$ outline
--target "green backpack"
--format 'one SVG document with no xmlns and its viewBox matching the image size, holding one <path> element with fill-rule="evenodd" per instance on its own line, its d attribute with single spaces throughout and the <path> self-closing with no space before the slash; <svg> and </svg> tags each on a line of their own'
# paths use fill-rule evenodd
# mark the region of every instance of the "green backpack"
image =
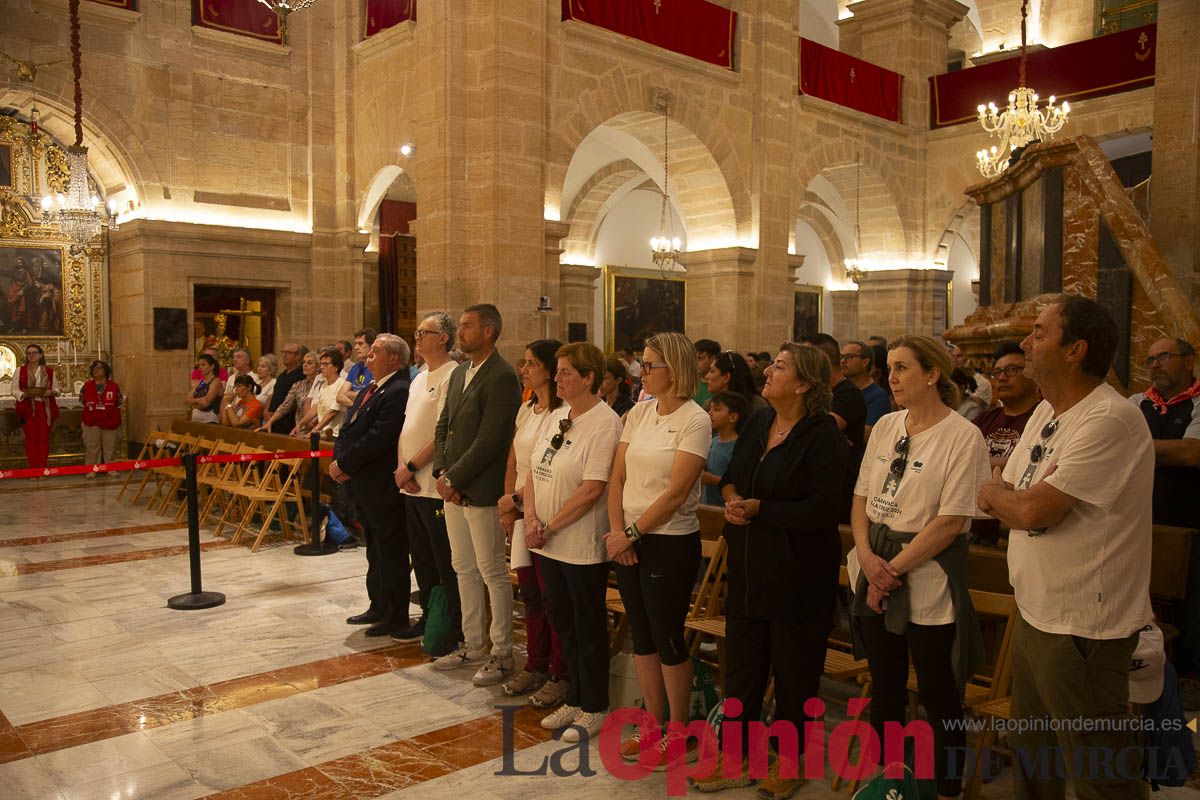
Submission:
<svg viewBox="0 0 1200 800">
<path fill-rule="evenodd" d="M 444 651 L 444 647 L 447 637 L 451 634 L 450 627 L 450 617 L 446 598 L 442 585 L 432 587 L 425 616 L 425 625 L 422 643 L 422 648 L 425 653 L 432 654 Z"/>
<path fill-rule="evenodd" d="M 904 774 L 898 778 L 889 778 L 882 772 L 856 792 L 850 800 L 937 800 L 936 782 L 931 779 L 919 779 L 915 776 L 912 766 L 914 760 L 913 745 L 912 741 L 905 741 Z"/>
</svg>

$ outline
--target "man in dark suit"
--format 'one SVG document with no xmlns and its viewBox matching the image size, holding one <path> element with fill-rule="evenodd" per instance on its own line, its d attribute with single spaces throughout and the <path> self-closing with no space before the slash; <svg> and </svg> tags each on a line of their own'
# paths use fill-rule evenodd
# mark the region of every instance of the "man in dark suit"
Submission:
<svg viewBox="0 0 1200 800">
<path fill-rule="evenodd" d="M 367 636 L 384 636 L 403 632 L 411 627 L 408 611 L 411 586 L 408 543 L 404 520 L 403 496 L 395 486 L 393 474 L 397 466 L 397 442 L 403 425 L 409 385 L 406 368 L 410 349 L 401 337 L 383 333 L 374 340 L 367 362 L 375 378 L 356 398 L 335 442 L 334 459 L 330 466 L 330 477 L 339 483 L 349 482 L 352 496 L 361 513 L 366 528 L 368 567 L 366 581 L 370 605 L 367 611 L 347 619 L 348 624 L 370 624 Z"/>
<path fill-rule="evenodd" d="M 449 379 L 446 399 L 435 431 L 433 463 L 437 491 L 445 502 L 445 521 L 451 547 L 452 565 L 458 579 L 464 640 L 462 647 L 434 661 L 435 668 L 446 670 L 481 664 L 473 679 L 479 687 L 499 683 L 513 670 L 512 645 L 512 591 L 505 559 L 505 535 L 500 527 L 497 503 L 503 491 L 508 454 L 514 435 L 516 413 L 520 404 L 520 385 L 515 371 L 494 348 L 503 324 L 495 305 L 481 304 L 466 308 L 459 321 L 459 348 L 470 359 L 456 367 Z M 491 654 L 484 651 L 486 603 L 491 598 Z"/>
</svg>

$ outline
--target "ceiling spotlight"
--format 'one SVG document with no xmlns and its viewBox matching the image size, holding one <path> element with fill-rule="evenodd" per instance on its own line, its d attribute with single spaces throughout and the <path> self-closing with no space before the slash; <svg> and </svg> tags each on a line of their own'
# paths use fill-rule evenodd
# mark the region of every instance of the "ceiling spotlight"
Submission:
<svg viewBox="0 0 1200 800">
<path fill-rule="evenodd" d="M 411 156 L 414 151 L 414 146 L 410 143 L 405 143 L 400 146 L 400 151 L 401 155 L 407 157 Z"/>
</svg>

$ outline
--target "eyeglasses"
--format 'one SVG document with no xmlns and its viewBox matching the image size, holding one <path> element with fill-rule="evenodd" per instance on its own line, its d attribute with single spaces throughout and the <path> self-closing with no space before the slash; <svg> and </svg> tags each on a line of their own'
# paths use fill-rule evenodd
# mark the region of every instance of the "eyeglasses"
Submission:
<svg viewBox="0 0 1200 800">
<path fill-rule="evenodd" d="M 998 380 L 1001 376 L 1005 376 L 1010 379 L 1015 377 L 1019 374 L 1023 373 L 1024 369 L 1024 365 L 1010 365 L 1004 368 L 994 369 L 989 373 L 989 377 L 993 380 Z"/>
<path fill-rule="evenodd" d="M 550 443 L 552 448 L 557 451 L 561 448 L 565 440 L 565 435 L 571 428 L 574 422 L 569 418 L 564 418 L 559 421 L 559 433 L 553 436 Z"/>
<path fill-rule="evenodd" d="M 839 362 L 844 362 L 855 358 L 862 359 L 866 359 L 867 356 L 860 354 L 841 354 L 839 357 Z"/>
<path fill-rule="evenodd" d="M 442 332 L 438 330 L 422 329 L 418 328 L 414 330 L 414 338 L 419 340 L 424 336 L 430 334 L 438 334 Z"/>
<path fill-rule="evenodd" d="M 665 369 L 669 366 L 664 362 L 656 362 L 648 361 L 643 364 L 643 373 L 650 372 L 655 369 Z"/>
<path fill-rule="evenodd" d="M 898 455 L 891 463 L 889 472 L 896 477 L 897 481 L 902 477 L 907 465 L 910 437 L 906 435 L 900 438 L 896 443 L 894 449 Z"/>
<path fill-rule="evenodd" d="M 1157 364 L 1159 366 L 1166 366 L 1170 359 L 1176 357 L 1184 358 L 1183 354 L 1177 353 L 1164 352 L 1157 354 L 1151 355 L 1143 361 L 1143 366 L 1147 368 L 1151 368 Z"/>
<path fill-rule="evenodd" d="M 1032 449 L 1030 453 L 1030 459 L 1031 465 L 1036 465 L 1044 458 L 1047 452 L 1045 445 L 1049 439 L 1056 431 L 1059 425 L 1059 421 L 1055 419 L 1047 423 L 1042 430 L 1040 434 L 1040 440 Z"/>
</svg>

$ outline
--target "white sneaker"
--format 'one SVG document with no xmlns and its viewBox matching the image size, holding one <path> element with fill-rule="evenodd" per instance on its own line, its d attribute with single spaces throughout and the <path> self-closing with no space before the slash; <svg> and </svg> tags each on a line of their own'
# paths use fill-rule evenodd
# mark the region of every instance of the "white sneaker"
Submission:
<svg viewBox="0 0 1200 800">
<path fill-rule="evenodd" d="M 599 732 L 607 715 L 606 711 L 599 712 L 581 712 L 563 733 L 561 739 L 565 742 L 577 742 L 589 739 Z"/>
<path fill-rule="evenodd" d="M 544 728 L 550 730 L 557 730 L 566 726 L 574 722 L 582 713 L 580 707 L 566 705 L 564 704 L 542 719 L 540 724 Z"/>
<path fill-rule="evenodd" d="M 448 654 L 434 660 L 433 667 L 438 670 L 446 671 L 468 666 L 473 666 L 483 663 L 487 657 L 482 653 L 472 655 L 465 644 Z"/>
<path fill-rule="evenodd" d="M 510 656 L 499 656 L 493 655 L 488 657 L 473 678 L 473 684 L 477 686 L 487 686 L 499 683 L 514 671 L 514 659 Z"/>
</svg>

